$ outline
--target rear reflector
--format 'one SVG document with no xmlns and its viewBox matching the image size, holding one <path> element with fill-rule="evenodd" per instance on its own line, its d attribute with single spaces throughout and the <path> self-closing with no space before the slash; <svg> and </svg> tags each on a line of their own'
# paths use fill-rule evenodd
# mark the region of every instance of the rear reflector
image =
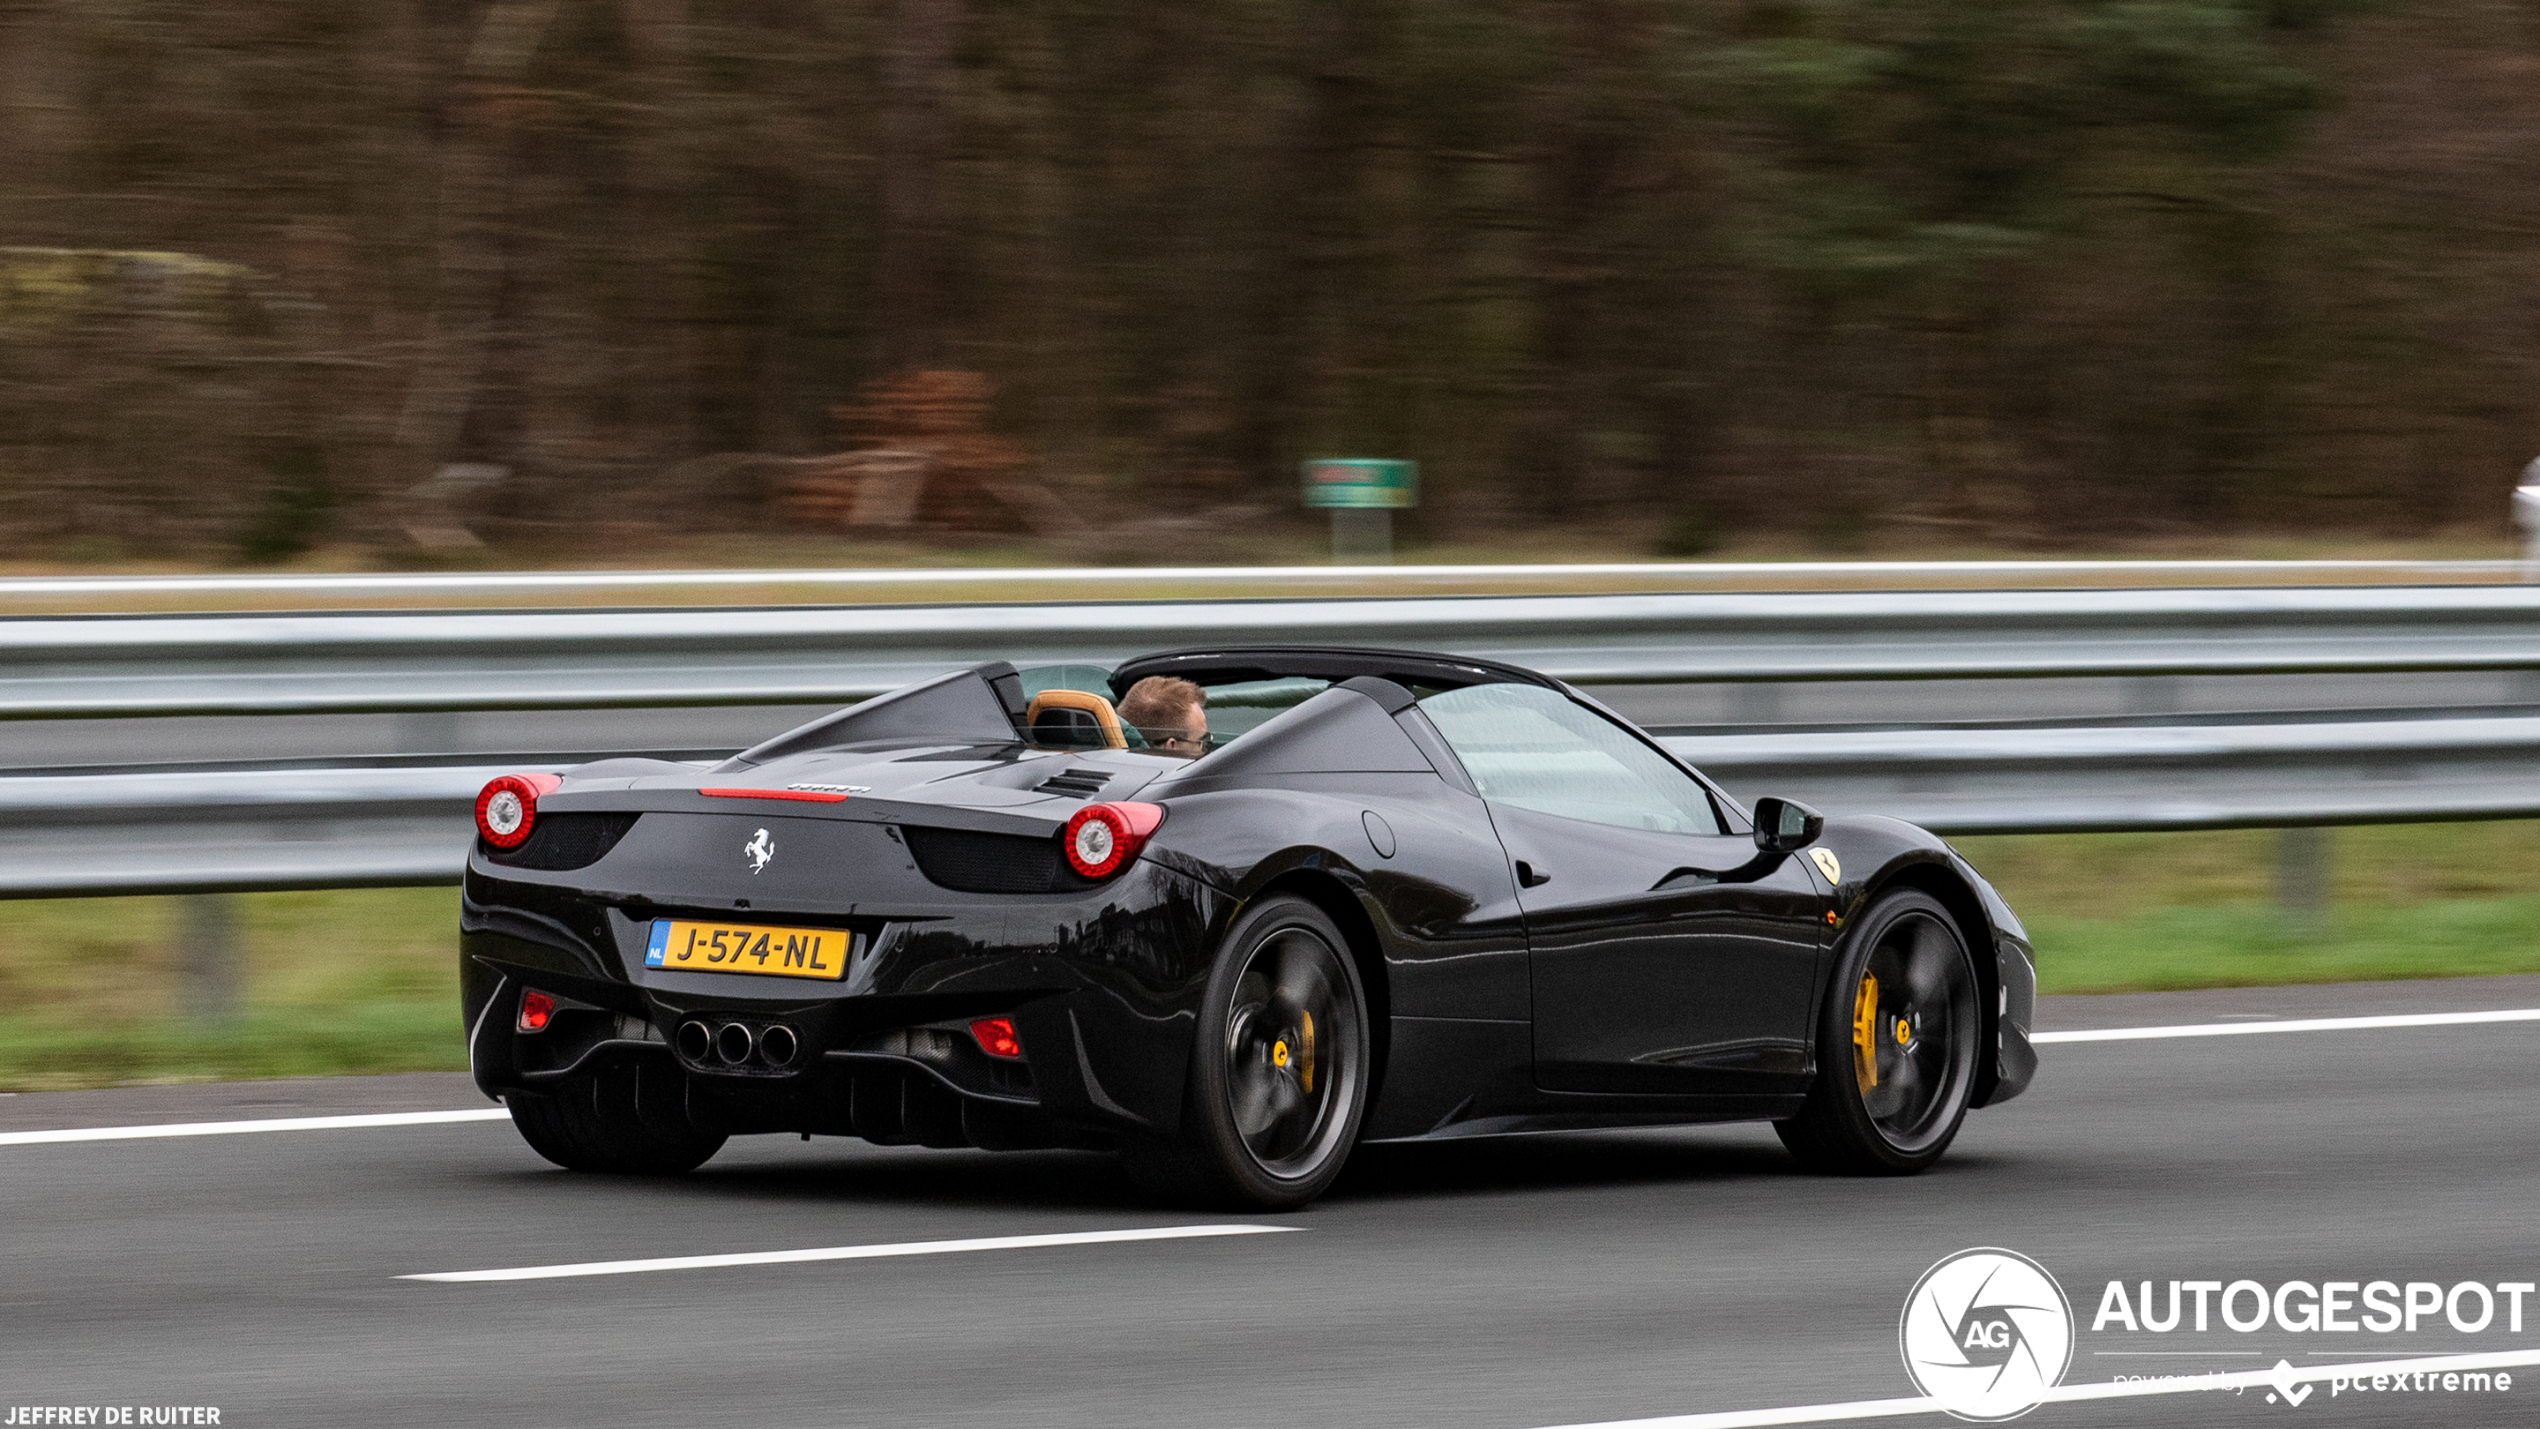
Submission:
<svg viewBox="0 0 2540 1429">
<path fill-rule="evenodd" d="M 697 792 L 705 797 L 758 799 L 826 803 L 844 802 L 851 796 L 843 792 L 785 789 L 738 788 L 719 787 L 715 788 L 701 788 Z"/>
<path fill-rule="evenodd" d="M 970 1025 L 970 1032 L 982 1050 L 992 1057 L 1011 1060 L 1022 1058 L 1023 1050 L 1010 1020 L 1002 1017 L 975 1020 Z"/>
<path fill-rule="evenodd" d="M 550 1023 L 555 1007 L 555 999 L 549 994 L 534 990 L 523 992 L 517 1022 L 518 1031 L 525 1033 L 541 1032 Z"/>
</svg>

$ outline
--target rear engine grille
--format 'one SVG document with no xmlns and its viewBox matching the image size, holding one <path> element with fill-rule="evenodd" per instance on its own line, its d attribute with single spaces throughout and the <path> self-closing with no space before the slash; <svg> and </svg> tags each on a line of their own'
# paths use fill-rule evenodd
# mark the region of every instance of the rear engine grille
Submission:
<svg viewBox="0 0 2540 1429">
<path fill-rule="evenodd" d="M 487 850 L 489 860 L 497 865 L 543 871 L 569 871 L 595 864 L 619 842 L 641 817 L 640 813 L 567 812 L 542 815 L 536 821 L 528 840 L 511 850 Z"/>
<path fill-rule="evenodd" d="M 1071 768 L 1039 784 L 1034 792 L 1057 794 L 1073 797 L 1088 797 L 1099 792 L 1111 777 L 1109 771 Z"/>
<path fill-rule="evenodd" d="M 1055 838 L 1011 835 L 904 825 L 902 831 L 921 872 L 932 882 L 950 890 L 972 893 L 1041 893 L 1065 891 L 1092 886 L 1066 866 Z"/>
</svg>

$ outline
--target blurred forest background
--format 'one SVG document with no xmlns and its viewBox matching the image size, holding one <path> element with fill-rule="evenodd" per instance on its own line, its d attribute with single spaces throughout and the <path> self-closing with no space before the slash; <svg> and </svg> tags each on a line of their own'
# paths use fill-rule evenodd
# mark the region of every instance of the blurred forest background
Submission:
<svg viewBox="0 0 2540 1429">
<path fill-rule="evenodd" d="M 381 0 L 0 0 L 0 558 L 288 559 L 323 541 L 417 550 L 718 531 L 1092 532 L 1176 519 L 1175 558 L 1296 504 L 1296 461 L 1316 453 L 1420 459 L 1425 536 L 1637 518 L 1672 555 L 1759 530 L 1839 551 L 1894 529 L 2043 547 L 2179 532 L 2504 530 L 2504 490 L 2540 443 L 2540 9 L 2511 0 Z"/>
</svg>

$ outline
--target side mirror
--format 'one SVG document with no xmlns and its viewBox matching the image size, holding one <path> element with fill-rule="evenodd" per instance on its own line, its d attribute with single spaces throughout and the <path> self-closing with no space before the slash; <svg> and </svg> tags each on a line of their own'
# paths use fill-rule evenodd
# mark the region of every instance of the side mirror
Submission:
<svg viewBox="0 0 2540 1429">
<path fill-rule="evenodd" d="M 1754 807 L 1754 841 L 1759 849 L 1773 853 L 1791 853 L 1814 843 L 1822 834 L 1825 818 L 1812 808 L 1792 800 L 1775 797 L 1758 799 Z"/>
</svg>

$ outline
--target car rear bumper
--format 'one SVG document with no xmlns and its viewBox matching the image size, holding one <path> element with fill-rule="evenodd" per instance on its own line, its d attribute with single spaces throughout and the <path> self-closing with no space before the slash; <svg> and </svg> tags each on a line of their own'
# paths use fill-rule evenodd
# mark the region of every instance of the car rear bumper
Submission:
<svg viewBox="0 0 2540 1429">
<path fill-rule="evenodd" d="M 645 968 L 644 951 L 654 918 L 704 911 L 660 908 L 641 899 L 471 869 L 462 895 L 462 1002 L 472 1070 L 480 1087 L 493 1097 L 551 1095 L 586 1078 L 629 1079 L 641 1101 L 715 1130 L 857 1134 L 877 1141 L 1001 1147 L 1093 1143 L 1122 1132 L 1170 1133 L 1177 1126 L 1198 995 L 1224 900 L 1204 883 L 1145 862 L 1092 891 L 867 911 L 754 909 L 720 914 L 769 925 L 795 921 L 852 931 L 852 958 L 839 982 Z M 1023 1049 L 1019 1059 L 992 1057 L 968 1031 L 973 1019 L 1008 1018 Z M 542 1030 L 521 1030 L 521 996 L 532 989 L 547 994 L 556 1010 Z"/>
</svg>

